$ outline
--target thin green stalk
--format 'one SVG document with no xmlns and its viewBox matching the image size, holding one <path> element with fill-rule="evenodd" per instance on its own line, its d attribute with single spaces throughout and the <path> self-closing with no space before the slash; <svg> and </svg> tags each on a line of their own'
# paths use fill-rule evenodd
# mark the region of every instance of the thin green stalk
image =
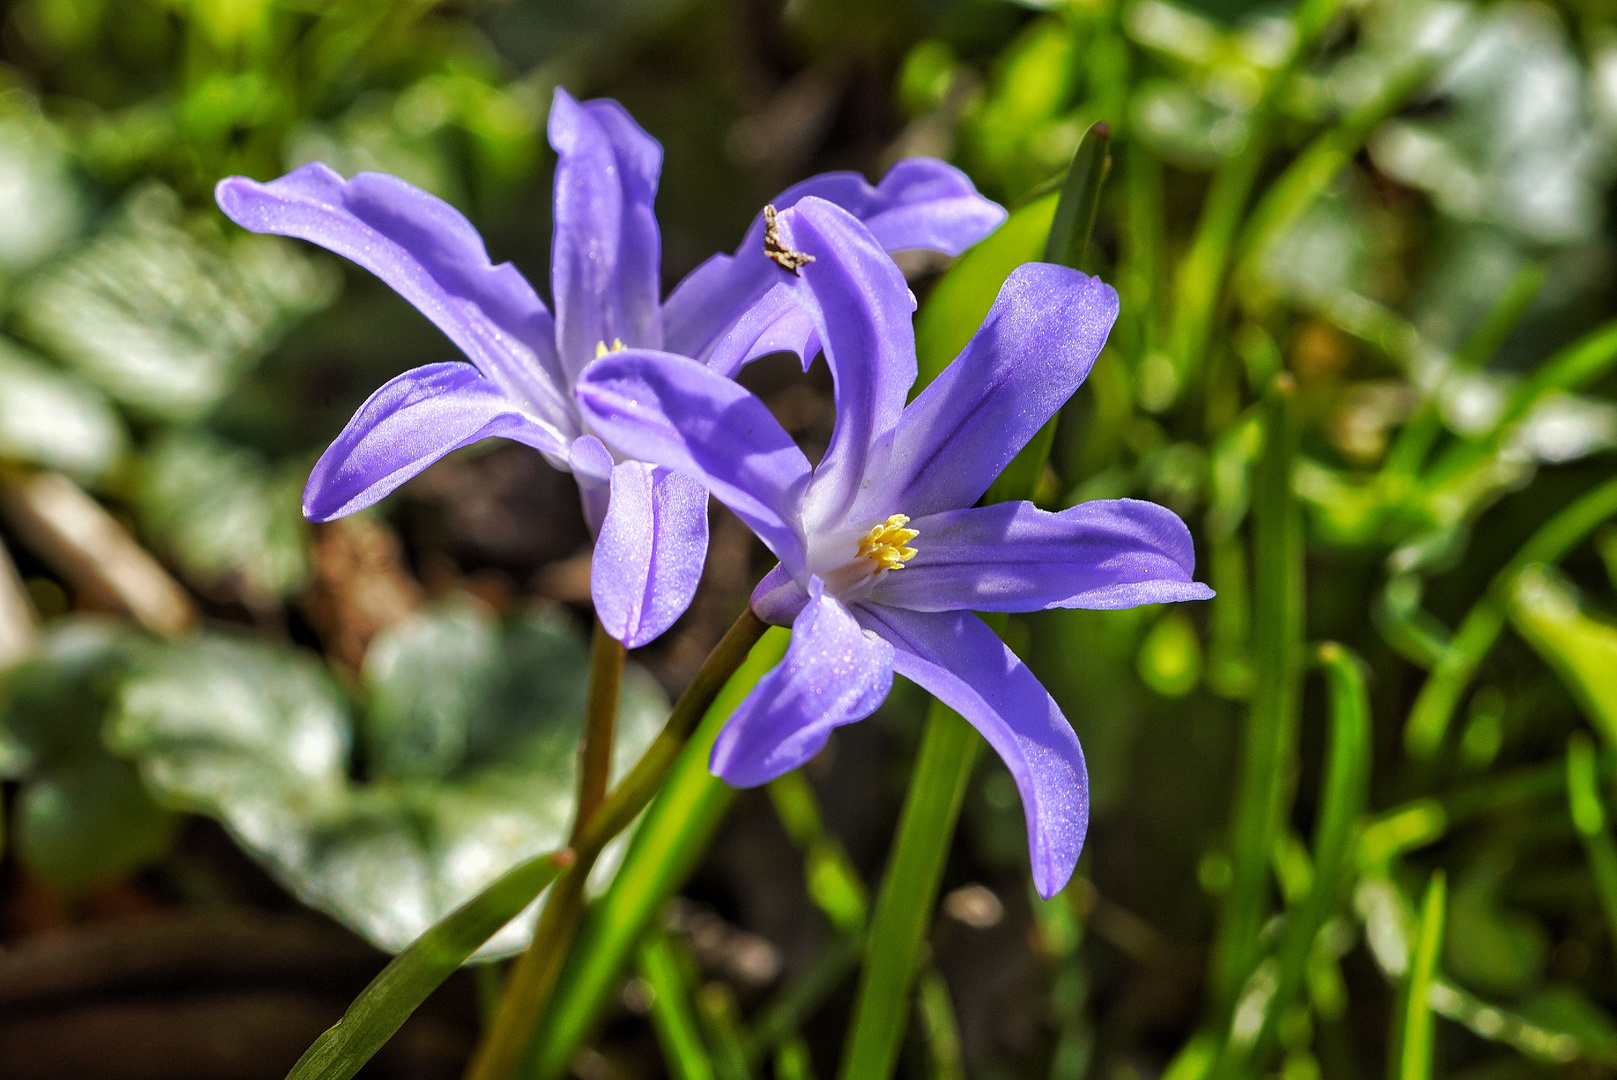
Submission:
<svg viewBox="0 0 1617 1080">
<path fill-rule="evenodd" d="M 576 805 L 572 841 L 577 844 L 586 824 L 604 800 L 608 786 L 616 722 L 627 649 L 609 634 L 597 617 L 594 626 L 583 746 L 580 755 L 580 781 Z"/>
<path fill-rule="evenodd" d="M 1405 750 L 1416 760 L 1430 760 L 1441 746 L 1454 712 L 1466 688 L 1507 622 L 1508 590 L 1522 568 L 1532 563 L 1555 564 L 1605 520 L 1617 513 L 1617 478 L 1589 491 L 1542 526 L 1494 578 L 1487 591 L 1473 606 L 1437 661 L 1412 706 L 1404 731 Z"/>
<path fill-rule="evenodd" d="M 639 949 L 638 970 L 651 993 L 650 1019 L 662 1051 L 663 1059 L 675 1080 L 715 1080 L 716 1073 L 701 1036 L 680 963 L 666 932 L 659 927 L 648 932 Z"/>
<path fill-rule="evenodd" d="M 537 1035 L 532 1075 L 549 1080 L 564 1075 L 618 988 L 623 972 L 657 913 L 694 867 L 734 797 L 734 791 L 708 771 L 708 762 L 714 740 L 736 706 L 783 656 L 790 636 L 786 629 L 770 627 L 714 701 L 647 810 L 607 891 L 592 906 L 553 994 L 554 1005 L 543 1018 Z"/>
<path fill-rule="evenodd" d="M 1446 889 L 1444 872 L 1438 869 L 1432 875 L 1424 900 L 1418 934 L 1406 981 L 1397 1051 L 1392 1059 L 1395 1067 L 1394 1080 L 1432 1080 L 1434 1020 L 1429 1000 L 1434 980 L 1444 930 Z"/>
<path fill-rule="evenodd" d="M 813 1065 L 807 1044 L 800 1036 L 794 1036 L 781 1043 L 774 1060 L 774 1080 L 815 1080 Z"/>
<path fill-rule="evenodd" d="M 708 1045 L 712 1048 L 713 1060 L 717 1080 L 752 1080 L 752 1071 L 745 1054 L 743 1027 L 739 1008 L 734 992 L 729 985 L 721 982 L 709 982 L 697 991 L 696 1002 L 698 1017 Z"/>
<path fill-rule="evenodd" d="M 1608 928 L 1613 941 L 1617 941 L 1617 844 L 1611 836 L 1600 790 L 1596 751 L 1587 736 L 1577 732 L 1569 742 L 1566 772 L 1566 779 L 1572 819 L 1584 845 L 1592 874 L 1608 921 Z"/>
<path fill-rule="evenodd" d="M 939 702 L 933 701 L 886 873 L 878 896 L 856 998 L 853 1026 L 845 1048 L 840 1074 L 843 1080 L 883 1080 L 893 1074 L 908 1018 L 909 995 L 932 914 L 942 872 L 981 739 L 968 722 Z"/>
<path fill-rule="evenodd" d="M 959 1028 L 947 984 L 936 968 L 929 965 L 920 975 L 917 985 L 917 1009 L 926 1035 L 931 1067 L 931 1076 L 936 1080 L 966 1080 Z"/>
<path fill-rule="evenodd" d="M 465 1080 L 504 1080 L 515 1075 L 552 993 L 583 913 L 585 881 L 605 845 L 632 822 L 653 796 L 694 729 L 728 679 L 739 668 L 767 626 L 748 609 L 737 620 L 711 654 L 674 707 L 665 726 L 634 768 L 602 803 L 578 835 L 576 865 L 556 882 L 536 927 L 532 942 L 516 963 L 495 1021 L 468 1064 Z"/>
<path fill-rule="evenodd" d="M 572 851 L 565 849 L 523 862 L 425 932 L 403 952 L 393 959 L 351 1004 L 340 1021 L 321 1035 L 300 1058 L 288 1075 L 288 1080 L 346 1080 L 356 1074 L 442 982 L 461 967 L 478 948 L 513 918 L 573 862 Z"/>
<path fill-rule="evenodd" d="M 1303 627 L 1303 533 L 1300 512 L 1291 487 L 1298 438 L 1293 381 L 1284 373 L 1276 377 L 1265 404 L 1265 438 L 1254 486 L 1253 516 L 1254 588 L 1253 642 L 1254 686 L 1247 724 L 1231 839 L 1233 878 L 1220 918 L 1213 958 L 1213 992 L 1221 1014 L 1230 1007 L 1257 959 L 1258 937 L 1268 907 L 1270 854 L 1284 821 L 1291 792 L 1298 723 Z"/>
<path fill-rule="evenodd" d="M 1330 736 L 1313 846 L 1313 884 L 1301 907 L 1288 915 L 1278 953 L 1279 976 L 1257 1035 L 1248 1046 L 1227 1045 L 1219 1073 L 1224 1076 L 1252 1061 L 1264 1066 L 1274 1047 L 1279 1019 L 1286 1014 L 1305 981 L 1318 932 L 1341 902 L 1351 867 L 1357 822 L 1367 803 L 1371 763 L 1371 719 L 1362 661 L 1337 643 L 1324 643 L 1314 656 L 1325 675 L 1329 696 Z"/>
</svg>

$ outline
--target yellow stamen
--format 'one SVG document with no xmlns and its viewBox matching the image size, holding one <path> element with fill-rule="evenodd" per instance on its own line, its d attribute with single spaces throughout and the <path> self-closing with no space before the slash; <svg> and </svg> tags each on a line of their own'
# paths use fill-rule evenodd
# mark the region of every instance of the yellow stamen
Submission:
<svg viewBox="0 0 1617 1080">
<path fill-rule="evenodd" d="M 917 548 L 905 546 L 919 535 L 918 530 L 905 528 L 910 519 L 903 514 L 894 514 L 884 522 L 873 527 L 859 543 L 857 555 L 872 560 L 880 570 L 902 570 L 905 563 L 917 554 Z"/>
<path fill-rule="evenodd" d="M 595 358 L 598 359 L 607 355 L 612 352 L 623 351 L 626 347 L 620 338 L 614 338 L 612 345 L 610 349 L 603 340 L 597 343 Z"/>
</svg>

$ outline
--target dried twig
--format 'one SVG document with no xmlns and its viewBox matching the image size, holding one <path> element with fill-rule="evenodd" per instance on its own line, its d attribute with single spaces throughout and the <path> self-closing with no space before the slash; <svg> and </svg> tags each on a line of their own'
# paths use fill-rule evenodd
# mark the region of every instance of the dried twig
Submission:
<svg viewBox="0 0 1617 1080">
<path fill-rule="evenodd" d="M 37 635 L 37 622 L 32 605 L 24 589 L 18 572 L 4 545 L 0 543 L 0 669 L 20 659 L 27 654 Z"/>
<path fill-rule="evenodd" d="M 145 627 L 164 636 L 178 636 L 193 627 L 198 616 L 185 590 L 162 568 L 99 503 L 61 473 L 5 468 L 0 469 L 0 508 L 20 540 L 77 589 L 103 603 L 126 611 Z"/>
</svg>

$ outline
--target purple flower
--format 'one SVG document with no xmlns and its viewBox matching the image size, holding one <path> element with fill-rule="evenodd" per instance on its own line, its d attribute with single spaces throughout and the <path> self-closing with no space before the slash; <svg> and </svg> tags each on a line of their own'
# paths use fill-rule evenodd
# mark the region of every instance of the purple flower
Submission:
<svg viewBox="0 0 1617 1080">
<path fill-rule="evenodd" d="M 759 785 L 800 765 L 823 746 L 833 728 L 866 717 L 884 700 L 896 672 L 924 687 L 975 725 L 1008 766 L 1024 801 L 1035 885 L 1046 898 L 1063 888 L 1076 864 L 1088 821 L 1087 777 L 1078 738 L 1045 688 L 973 611 L 1017 612 L 1059 607 L 1114 608 L 1210 597 L 1211 589 L 1192 580 L 1193 548 L 1187 528 L 1170 510 L 1139 500 L 1097 501 L 1052 514 L 1025 502 L 975 506 L 994 478 L 1079 386 L 1098 354 L 1117 313 L 1117 294 L 1099 280 L 1052 264 L 1027 264 L 1011 274 L 980 330 L 950 366 L 908 406 L 906 395 L 916 377 L 911 296 L 893 263 L 858 220 L 830 203 L 809 197 L 779 216 L 782 243 L 813 258 L 796 277 L 774 270 L 775 279 L 805 311 L 833 372 L 838 416 L 830 447 L 815 469 L 758 398 L 705 365 L 671 354 L 631 349 L 599 360 L 584 373 L 577 394 L 591 427 L 640 459 L 703 477 L 711 492 L 750 525 L 780 560 L 753 593 L 753 609 L 769 622 L 794 628 L 787 655 L 738 708 L 716 742 L 711 768 L 735 786 Z"/>
<path fill-rule="evenodd" d="M 813 347 L 792 309 L 775 307 L 745 320 L 773 283 L 761 216 L 735 255 L 710 258 L 659 303 L 660 236 L 653 211 L 662 149 L 613 101 L 578 102 L 558 88 L 549 120 L 549 138 L 557 153 L 552 260 L 554 316 L 512 264 L 492 265 L 478 232 L 454 208 L 392 176 L 363 172 L 348 182 L 322 163 L 308 165 L 265 185 L 237 176 L 220 181 L 215 198 L 228 216 L 250 230 L 300 237 L 353 260 L 380 277 L 431 319 L 472 361 L 431 364 L 399 375 L 367 400 L 313 469 L 304 497 L 304 513 L 314 521 L 329 520 L 368 507 L 451 450 L 495 435 L 525 443 L 576 476 L 596 548 L 591 591 L 607 631 L 632 648 L 653 640 L 687 608 L 700 576 L 707 543 L 706 494 L 697 480 L 626 456 L 600 439 L 580 417 L 571 393 L 578 373 L 601 352 L 622 347 L 669 350 L 704 358 L 725 342 L 720 361 L 731 369 L 766 350 Z M 941 162 L 916 158 L 896 164 L 875 188 L 853 173 L 826 174 L 795 185 L 775 201 L 782 208 L 812 194 L 846 207 L 868 224 L 888 250 L 926 247 L 955 255 L 994 229 L 1005 216 L 1002 208 L 978 195 L 965 175 Z"/>
</svg>

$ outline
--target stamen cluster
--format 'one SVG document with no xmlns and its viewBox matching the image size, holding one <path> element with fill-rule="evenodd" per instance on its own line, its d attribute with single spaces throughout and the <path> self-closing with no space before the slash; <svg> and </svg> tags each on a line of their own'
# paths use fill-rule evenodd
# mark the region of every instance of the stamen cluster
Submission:
<svg viewBox="0 0 1617 1080">
<path fill-rule="evenodd" d="M 860 541 L 856 556 L 871 560 L 879 570 L 904 570 L 904 564 L 918 553 L 917 548 L 905 546 L 919 535 L 918 530 L 906 528 L 911 518 L 902 514 L 893 514 L 886 521 L 873 527 Z"/>
</svg>

